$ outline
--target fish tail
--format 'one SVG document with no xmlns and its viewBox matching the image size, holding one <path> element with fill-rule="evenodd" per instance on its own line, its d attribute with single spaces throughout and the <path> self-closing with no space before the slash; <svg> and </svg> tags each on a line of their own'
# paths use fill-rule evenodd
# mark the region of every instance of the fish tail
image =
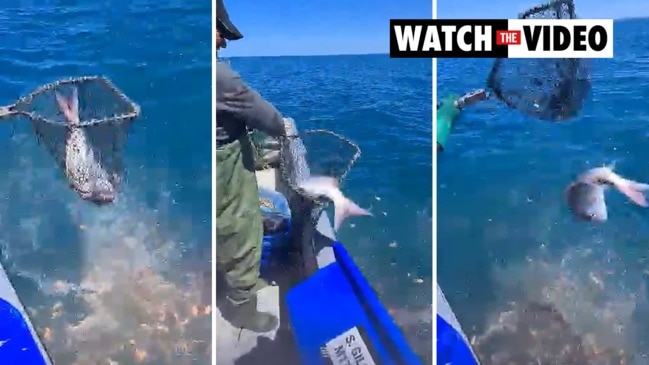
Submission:
<svg viewBox="0 0 649 365">
<path fill-rule="evenodd" d="M 65 97 L 58 92 L 55 92 L 55 97 L 60 110 L 66 117 L 67 119 L 67 111 L 69 110 L 69 106 L 68 102 Z"/>
<path fill-rule="evenodd" d="M 58 104 L 59 108 L 64 115 L 67 122 L 72 125 L 80 125 L 79 111 L 79 107 L 78 92 L 76 86 L 72 90 L 72 95 L 69 100 L 62 95 L 58 92 L 55 93 L 56 100 Z"/>
<path fill-rule="evenodd" d="M 615 184 L 616 188 L 634 203 L 640 206 L 645 207 L 649 206 L 646 198 L 643 192 L 644 191 L 649 189 L 649 185 L 622 178 Z"/>
<path fill-rule="evenodd" d="M 649 184 L 642 183 L 630 180 L 627 181 L 637 190 L 644 191 L 645 191 L 649 190 Z"/>
<path fill-rule="evenodd" d="M 77 115 L 78 118 L 79 105 L 78 92 L 78 88 L 73 86 L 72 90 L 72 94 L 70 102 L 70 107 L 71 111 Z"/>
<path fill-rule="evenodd" d="M 340 198 L 333 201 L 335 210 L 334 213 L 334 230 L 337 231 L 347 217 L 354 216 L 371 216 L 372 214 L 367 210 L 362 208 L 352 201 L 345 197 Z"/>
</svg>

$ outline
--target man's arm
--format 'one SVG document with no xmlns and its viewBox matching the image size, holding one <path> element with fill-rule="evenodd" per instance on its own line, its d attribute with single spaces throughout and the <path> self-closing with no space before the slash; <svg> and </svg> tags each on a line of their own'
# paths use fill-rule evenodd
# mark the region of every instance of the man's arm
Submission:
<svg viewBox="0 0 649 365">
<path fill-rule="evenodd" d="M 221 105 L 221 109 L 227 110 L 245 122 L 249 128 L 259 130 L 273 137 L 283 136 L 286 134 L 283 119 L 281 115 L 274 106 L 260 96 L 261 95 L 247 85 L 241 78 L 239 74 L 235 72 L 226 64 L 219 63 L 217 66 L 217 96 Z"/>
</svg>

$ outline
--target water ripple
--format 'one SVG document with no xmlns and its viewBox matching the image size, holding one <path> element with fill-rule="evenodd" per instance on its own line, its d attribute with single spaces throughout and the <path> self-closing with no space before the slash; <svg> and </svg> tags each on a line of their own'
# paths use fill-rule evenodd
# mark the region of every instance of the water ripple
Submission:
<svg viewBox="0 0 649 365">
<path fill-rule="evenodd" d="M 431 60 L 392 60 L 386 55 L 363 56 L 235 58 L 230 63 L 244 78 L 264 96 L 273 102 L 282 113 L 295 119 L 302 130 L 323 128 L 342 134 L 358 144 L 362 150 L 362 156 L 344 182 L 344 192 L 361 206 L 370 207 L 375 216 L 370 219 L 353 219 L 339 231 L 340 237 L 388 306 L 403 308 L 429 308 L 432 299 L 431 286 L 425 283 L 433 274 L 430 259 L 432 254 L 431 239 L 432 147 Z M 311 162 L 337 158 L 335 146 L 316 146 L 307 144 Z M 430 354 L 430 340 L 421 353 Z M 417 278 L 423 278 L 425 284 L 418 284 Z"/>
<path fill-rule="evenodd" d="M 107 75 L 127 94 L 142 106 L 143 114 L 133 126 L 125 155 L 129 177 L 116 205 L 99 209 L 82 203 L 69 189 L 50 158 L 38 144 L 29 124 L 20 118 L 0 126 L 3 180 L 0 190 L 0 247 L 3 262 L 56 364 L 96 364 L 111 360 L 124 364 L 209 364 L 210 308 L 203 305 L 200 278 L 210 265 L 205 259 L 211 243 L 211 167 L 199 156 L 210 156 L 211 84 L 211 11 L 209 2 L 136 0 L 119 5 L 107 1 L 78 4 L 63 0 L 21 1 L 20 8 L 6 1 L 0 5 L 0 104 L 7 104 L 44 83 L 66 77 L 91 74 Z"/>
<path fill-rule="evenodd" d="M 588 168 L 616 161 L 619 172 L 632 178 L 647 181 L 649 165 L 645 156 L 649 147 L 647 100 L 649 96 L 649 49 L 646 45 L 648 19 L 616 22 L 616 58 L 611 60 L 596 60 L 593 64 L 593 91 L 581 116 L 569 123 L 551 124 L 525 117 L 492 101 L 464 112 L 446 150 L 440 157 L 438 174 L 439 280 L 465 329 L 477 334 L 493 313 L 499 313 L 506 301 L 546 300 L 562 312 L 585 339 L 600 347 L 611 346 L 637 355 L 646 351 L 649 332 L 645 326 L 634 324 L 633 316 L 643 316 L 647 309 L 646 284 L 646 261 L 649 226 L 646 222 L 647 212 L 628 205 L 618 195 L 610 194 L 609 223 L 599 226 L 577 224 L 564 206 L 563 188 L 579 173 Z M 438 61 L 439 94 L 461 93 L 483 86 L 492 60 L 445 60 Z M 622 335 L 610 342 L 610 315 L 623 322 Z M 574 303 L 584 303 L 584 296 L 598 297 L 598 302 L 592 306 L 574 307 Z M 600 278 L 607 283 L 605 289 L 597 289 L 593 282 Z M 565 256 L 579 256 L 568 265 L 559 260 Z M 612 311 L 605 320 L 599 313 Z M 624 312 L 614 312 L 614 308 L 624 308 Z M 511 291 L 513 285 L 521 291 Z"/>
</svg>

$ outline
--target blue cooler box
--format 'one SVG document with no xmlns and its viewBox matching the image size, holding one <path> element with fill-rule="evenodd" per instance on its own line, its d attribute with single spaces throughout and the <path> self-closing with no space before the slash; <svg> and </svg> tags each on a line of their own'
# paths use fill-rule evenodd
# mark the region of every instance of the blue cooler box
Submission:
<svg viewBox="0 0 649 365">
<path fill-rule="evenodd" d="M 441 364 L 458 365 L 480 365 L 477 361 L 469 345 L 461 334 L 442 317 L 438 313 L 436 321 L 437 325 L 436 338 L 436 355 L 437 363 Z"/>
<path fill-rule="evenodd" d="M 38 343 L 34 333 L 32 333 L 24 315 L 21 311 L 3 299 L 0 299 L 0 364 L 4 364 L 49 365 L 49 360 Z"/>
<path fill-rule="evenodd" d="M 376 294 L 349 255 L 342 244 L 337 242 L 332 245 L 337 261 L 321 269 L 287 293 L 286 302 L 295 340 L 303 365 L 343 364 L 386 365 L 394 364 L 419 365 L 421 361 L 408 344 L 400 330 L 379 300 Z"/>
<path fill-rule="evenodd" d="M 291 214 L 287 199 L 281 193 L 271 190 L 260 188 L 259 190 L 260 202 L 260 208 L 263 216 L 270 215 L 278 215 L 287 219 L 289 223 L 286 230 L 270 235 L 264 235 L 262 243 L 262 265 L 266 265 L 275 252 L 286 250 L 288 245 L 290 244 L 290 224 Z M 261 204 L 261 199 L 269 202 L 272 208 L 267 207 Z"/>
</svg>

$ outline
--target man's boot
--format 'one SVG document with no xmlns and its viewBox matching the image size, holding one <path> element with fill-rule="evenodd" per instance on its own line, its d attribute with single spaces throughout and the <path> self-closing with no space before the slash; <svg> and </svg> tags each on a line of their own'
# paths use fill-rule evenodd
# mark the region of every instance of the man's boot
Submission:
<svg viewBox="0 0 649 365">
<path fill-rule="evenodd" d="M 251 299 L 240 304 L 236 304 L 229 300 L 226 300 L 228 308 L 225 314 L 223 313 L 225 319 L 229 321 L 234 327 L 246 329 L 254 332 L 261 333 L 269 332 L 277 328 L 278 324 L 278 318 L 270 313 L 260 312 L 257 309 L 257 301 L 256 296 Z"/>
</svg>

